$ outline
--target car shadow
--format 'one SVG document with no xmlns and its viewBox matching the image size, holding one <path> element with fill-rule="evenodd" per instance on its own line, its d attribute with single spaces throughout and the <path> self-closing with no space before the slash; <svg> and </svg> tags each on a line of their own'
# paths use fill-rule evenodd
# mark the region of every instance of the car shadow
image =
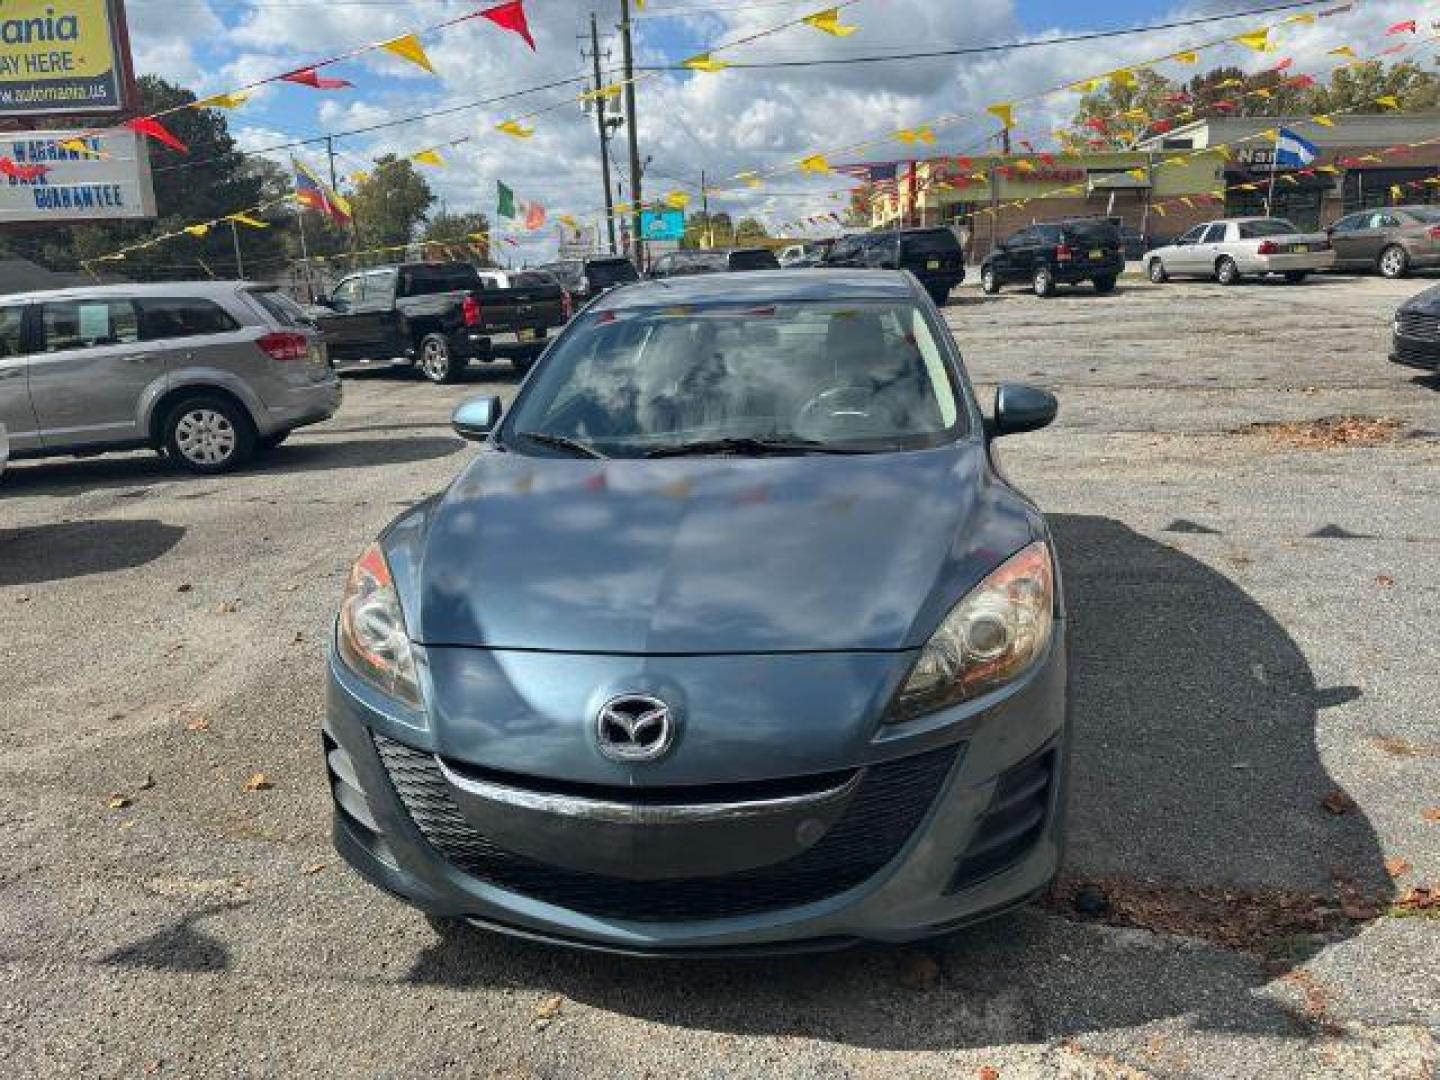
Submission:
<svg viewBox="0 0 1440 1080">
<path fill-rule="evenodd" d="M 1070 612 L 1074 741 L 1067 876 L 1103 882 L 1117 896 L 1126 882 L 1183 900 L 1197 890 L 1217 890 L 1228 902 L 1161 927 L 1201 940 L 1183 949 L 1126 937 L 1071 912 L 1031 909 L 919 946 L 866 946 L 838 953 L 752 960 L 645 961 L 564 950 L 477 932 L 438 941 L 417 958 L 409 978 L 426 984 L 504 986 L 564 996 L 593 1007 L 662 1024 L 741 1034 L 781 1035 L 887 1049 L 935 1049 L 1047 1040 L 1173 1018 L 1200 1029 L 1293 1035 L 1312 1020 L 1261 990 L 1273 977 L 1364 925 L 1360 920 L 1319 935 L 1231 948 L 1227 919 L 1247 917 L 1239 897 L 1291 897 L 1332 890 L 1334 870 L 1376 894 L 1390 889 L 1377 839 L 1362 810 L 1328 814 L 1320 804 L 1336 788 L 1316 750 L 1317 710 L 1358 696 L 1354 687 L 1318 688 L 1305 656 L 1281 625 L 1231 580 L 1195 559 L 1106 517 L 1052 516 Z"/>
<path fill-rule="evenodd" d="M 76 459 L 42 459 L 17 463 L 5 472 L 3 494 L 22 496 L 63 496 L 85 491 L 129 487 L 137 490 L 125 494 L 143 499 L 146 484 L 200 482 L 213 489 L 243 476 L 270 473 L 294 473 L 415 463 L 454 454 L 467 444 L 458 437 L 427 436 L 412 438 L 330 440 L 313 437 L 330 434 L 318 427 L 312 436 L 300 436 L 271 451 L 260 453 L 237 473 L 218 475 L 191 474 L 171 466 L 164 458 L 150 452 Z"/>
<path fill-rule="evenodd" d="M 1440 392 L 1440 372 L 1433 374 L 1413 376 L 1410 380 L 1411 384 L 1418 387 L 1436 392 Z"/>
<path fill-rule="evenodd" d="M 138 567 L 159 558 L 175 546 L 185 534 L 185 528 L 155 520 L 116 520 L 70 522 L 0 530 L 0 587 L 37 584 Z"/>
</svg>

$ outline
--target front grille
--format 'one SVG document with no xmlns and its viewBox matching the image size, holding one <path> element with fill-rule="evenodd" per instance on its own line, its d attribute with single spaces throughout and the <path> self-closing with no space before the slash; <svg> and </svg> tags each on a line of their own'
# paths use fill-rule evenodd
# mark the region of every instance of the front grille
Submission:
<svg viewBox="0 0 1440 1080">
<path fill-rule="evenodd" d="M 1409 366 L 1433 370 L 1440 367 L 1440 342 L 1433 344 L 1423 344 L 1397 337 L 1394 341 L 1392 355 L 1395 360 Z"/>
<path fill-rule="evenodd" d="M 960 862 L 946 892 L 954 892 L 973 885 L 1016 863 L 1032 849 L 1043 833 L 1050 809 L 1055 757 L 1055 750 L 1049 749 L 1013 767 L 1001 776 L 992 800 Z"/>
<path fill-rule="evenodd" d="M 421 833 L 447 861 L 485 882 L 581 913 L 643 921 L 667 921 L 729 917 L 802 905 L 836 895 L 869 879 L 892 860 L 923 820 L 957 758 L 958 747 L 950 746 L 907 758 L 868 767 L 845 814 L 818 843 L 796 857 L 780 863 L 724 876 L 638 882 L 542 864 L 499 847 L 462 817 L 434 756 L 375 734 L 375 744 L 396 791 Z"/>
<path fill-rule="evenodd" d="M 1425 341 L 1440 341 L 1440 316 L 1412 311 L 1400 311 L 1396 317 L 1396 331 L 1404 337 Z"/>
</svg>

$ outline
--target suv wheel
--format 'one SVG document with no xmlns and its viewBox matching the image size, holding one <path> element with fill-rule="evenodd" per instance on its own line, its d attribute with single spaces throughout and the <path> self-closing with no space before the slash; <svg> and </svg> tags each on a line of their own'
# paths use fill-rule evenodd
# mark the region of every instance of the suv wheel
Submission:
<svg viewBox="0 0 1440 1080">
<path fill-rule="evenodd" d="M 211 474 L 228 471 L 248 460 L 254 450 L 255 436 L 251 420 L 242 408 L 224 398 L 198 395 L 184 400 L 169 413 L 164 425 L 164 447 L 170 460 L 193 473 Z"/>
<path fill-rule="evenodd" d="M 997 294 L 1000 290 L 999 280 L 993 267 L 987 266 L 981 270 L 981 287 L 983 292 L 990 295 Z"/>
<path fill-rule="evenodd" d="M 1093 284 L 1096 292 L 1102 294 L 1111 292 L 1115 289 L 1117 280 L 1114 276 L 1105 275 L 1097 277 L 1093 279 Z"/>
<path fill-rule="evenodd" d="M 1150 261 L 1148 268 L 1148 277 L 1151 282 L 1157 284 L 1162 284 L 1168 281 L 1168 273 L 1160 259 L 1156 258 Z"/>
<path fill-rule="evenodd" d="M 1409 272 L 1409 256 L 1405 249 L 1398 245 L 1392 245 L 1385 248 L 1381 253 L 1378 259 L 1378 269 L 1382 276 L 1389 279 L 1396 279 L 1405 277 Z"/>
<path fill-rule="evenodd" d="M 1049 267 L 1042 265 L 1034 271 L 1032 282 L 1035 295 L 1041 297 L 1048 297 L 1053 295 L 1055 291 L 1055 281 L 1053 273 Z"/>
<path fill-rule="evenodd" d="M 1234 260 L 1228 256 L 1224 256 L 1217 261 L 1215 275 L 1219 285 L 1230 286 L 1238 283 L 1240 279 L 1238 267 Z"/>
<path fill-rule="evenodd" d="M 418 365 L 423 375 L 432 382 L 440 384 L 453 382 L 458 373 L 459 366 L 452 355 L 447 339 L 440 333 L 430 333 L 422 338 L 417 349 Z"/>
</svg>

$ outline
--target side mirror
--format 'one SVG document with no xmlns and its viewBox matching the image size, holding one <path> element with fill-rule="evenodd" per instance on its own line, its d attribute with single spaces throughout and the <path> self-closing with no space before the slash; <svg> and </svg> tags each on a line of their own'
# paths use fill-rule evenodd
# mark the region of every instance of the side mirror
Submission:
<svg viewBox="0 0 1440 1080">
<path fill-rule="evenodd" d="M 1007 384 L 999 385 L 996 392 L 992 430 L 994 436 L 1022 433 L 1043 428 L 1053 421 L 1058 411 L 1058 402 L 1054 395 L 1044 389 L 1024 384 Z"/>
<path fill-rule="evenodd" d="M 453 412 L 451 422 L 456 433 L 466 440 L 481 441 L 488 437 L 498 423 L 502 412 L 501 400 L 496 396 L 490 395 L 479 395 L 464 400 Z"/>
</svg>

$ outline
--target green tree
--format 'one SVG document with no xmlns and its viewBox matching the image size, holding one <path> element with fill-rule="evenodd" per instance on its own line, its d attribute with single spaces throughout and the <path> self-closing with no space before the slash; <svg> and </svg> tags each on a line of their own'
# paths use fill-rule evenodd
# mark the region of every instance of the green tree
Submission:
<svg viewBox="0 0 1440 1080">
<path fill-rule="evenodd" d="M 256 206 L 267 198 L 267 175 L 236 148 L 224 114 L 216 110 L 181 108 L 160 120 L 188 149 L 184 155 L 151 140 L 148 147 L 156 198 L 157 217 L 153 221 L 105 222 L 79 225 L 46 238 L 39 261 L 55 269 L 72 270 L 82 263 L 127 245 Z M 200 236 L 182 236 L 128 256 L 121 262 L 99 264 L 104 268 L 140 280 L 191 277 L 210 272 L 222 277 L 235 274 L 233 244 L 228 226 L 220 226 Z M 279 269 L 284 259 L 284 229 L 253 230 L 242 227 L 247 274 L 267 273 Z M 195 103 L 193 93 L 152 75 L 139 78 L 140 109 L 148 114 Z"/>
<path fill-rule="evenodd" d="M 1175 83 L 1148 69 L 1139 69 L 1131 82 L 1120 83 L 1112 80 L 1082 96 L 1070 126 L 1070 142 L 1092 149 L 1121 149 L 1130 146 L 1148 130 L 1152 120 L 1173 114 L 1179 107 L 1168 100 L 1178 92 Z"/>
<path fill-rule="evenodd" d="M 744 217 L 737 222 L 735 228 L 735 238 L 737 242 L 744 243 L 767 238 L 769 234 L 763 223 L 754 217 Z"/>
<path fill-rule="evenodd" d="M 463 259 L 485 266 L 494 265 L 489 246 L 490 221 L 483 212 L 469 212 L 453 213 L 442 210 L 429 218 L 425 224 L 422 240 L 443 242 L 457 254 L 463 253 Z"/>
<path fill-rule="evenodd" d="M 681 248 L 696 248 L 725 246 L 734 242 L 735 236 L 735 225 L 730 215 L 724 211 L 711 213 L 708 217 L 703 211 L 695 211 L 687 216 L 684 236 L 680 242 Z"/>
<path fill-rule="evenodd" d="M 1440 75 L 1407 61 L 1387 67 L 1378 60 L 1336 69 L 1327 82 L 1312 91 L 1308 111 L 1318 113 L 1346 111 L 1356 113 L 1381 113 L 1389 110 L 1375 102 L 1376 97 L 1393 96 L 1399 100 L 1402 112 L 1420 112 L 1440 107 Z"/>
<path fill-rule="evenodd" d="M 436 199 L 429 185 L 408 160 L 386 155 L 378 159 L 367 177 L 359 183 L 349 200 L 354 214 L 357 246 L 360 250 L 403 245 L 417 238 L 418 230 Z"/>
</svg>

